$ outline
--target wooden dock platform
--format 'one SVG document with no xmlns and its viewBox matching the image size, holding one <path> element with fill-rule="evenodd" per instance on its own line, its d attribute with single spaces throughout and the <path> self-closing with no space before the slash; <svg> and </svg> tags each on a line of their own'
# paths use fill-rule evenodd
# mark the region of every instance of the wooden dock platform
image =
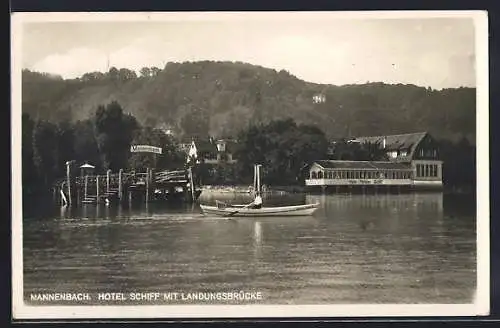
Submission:
<svg viewBox="0 0 500 328">
<path fill-rule="evenodd" d="M 163 201 L 190 202 L 196 201 L 202 191 L 197 189 L 194 183 L 191 168 L 183 170 L 165 171 L 156 172 L 150 168 L 145 172 L 124 172 L 124 170 L 114 173 L 109 169 L 105 175 L 90 175 L 71 177 L 69 169 L 66 178 L 57 182 L 54 186 L 54 195 L 60 194 L 61 204 L 71 205 L 74 204 L 91 204 L 125 202 L 144 201 L 142 202 Z"/>
</svg>

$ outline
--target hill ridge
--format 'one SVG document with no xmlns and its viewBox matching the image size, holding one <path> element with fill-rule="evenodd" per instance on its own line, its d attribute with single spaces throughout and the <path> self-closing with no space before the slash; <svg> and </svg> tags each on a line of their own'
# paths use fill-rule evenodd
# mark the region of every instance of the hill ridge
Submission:
<svg viewBox="0 0 500 328">
<path fill-rule="evenodd" d="M 395 134 L 426 131 L 440 138 L 455 140 L 465 137 L 475 142 L 475 88 L 464 87 L 436 90 L 411 84 L 375 82 L 360 84 L 336 85 L 307 82 L 298 78 L 287 71 L 239 62 L 219 61 L 197 61 L 199 62 L 167 63 L 163 69 L 151 67 L 141 69 L 140 74 L 128 69 L 112 67 L 107 73 L 89 72 L 76 79 L 65 79 L 45 73 L 23 70 L 22 89 L 23 112 L 35 117 L 52 121 L 84 119 L 92 115 L 98 106 L 117 101 L 143 124 L 168 128 L 179 135 L 196 133 L 220 136 L 231 136 L 250 124 L 285 118 L 292 118 L 299 123 L 318 125 L 329 137 Z"/>
</svg>

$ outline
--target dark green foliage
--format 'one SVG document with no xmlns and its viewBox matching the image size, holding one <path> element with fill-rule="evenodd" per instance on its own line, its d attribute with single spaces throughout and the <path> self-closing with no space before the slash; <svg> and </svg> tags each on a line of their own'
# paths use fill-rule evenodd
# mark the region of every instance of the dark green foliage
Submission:
<svg viewBox="0 0 500 328">
<path fill-rule="evenodd" d="M 180 130 L 187 134 L 208 132 L 212 135 L 235 134 L 253 124 L 263 123 L 291 117 L 299 124 L 315 125 L 322 129 L 329 138 L 340 138 L 345 136 L 394 134 L 427 131 L 437 138 L 446 139 L 456 142 L 465 136 L 474 145 L 475 138 L 476 92 L 474 88 L 464 88 L 437 90 L 413 85 L 374 83 L 338 86 L 309 83 L 298 79 L 284 70 L 278 71 L 243 63 L 202 61 L 186 63 L 167 63 L 163 69 L 153 67 L 142 69 L 139 77 L 132 71 L 113 67 L 106 73 L 86 73 L 79 79 L 67 80 L 41 73 L 23 71 L 23 111 L 34 117 L 57 121 L 62 117 L 61 113 L 71 111 L 65 115 L 76 121 L 85 119 L 94 112 L 97 105 L 116 99 L 142 123 L 155 124 L 167 123 L 175 127 L 183 126 Z M 315 104 L 312 98 L 321 93 L 327 101 Z"/>
<path fill-rule="evenodd" d="M 129 167 L 141 172 L 145 172 L 147 167 L 159 170 L 171 170 L 178 169 L 184 165 L 185 160 L 185 154 L 179 151 L 177 147 L 177 143 L 171 136 L 167 135 L 160 130 L 149 127 L 146 127 L 137 131 L 131 143 L 135 145 L 149 145 L 163 148 L 162 149 L 163 154 L 143 153 L 133 153 L 129 159 Z"/>
<path fill-rule="evenodd" d="M 316 127 L 305 125 L 298 125 L 291 119 L 271 121 L 269 124 L 263 124 L 252 126 L 247 130 L 242 132 L 238 138 L 239 142 L 236 154 L 238 161 L 238 172 L 241 178 L 247 182 L 251 181 L 253 174 L 253 164 L 263 164 L 263 175 L 262 179 L 264 183 L 274 185 L 296 184 L 301 183 L 300 178 L 301 169 L 312 161 L 324 158 L 328 143 L 323 132 Z"/>
<path fill-rule="evenodd" d="M 266 184 L 300 184 L 300 172 L 304 165 L 312 160 L 326 157 L 329 140 L 362 135 L 381 135 L 427 131 L 441 142 L 445 184 L 473 183 L 475 170 L 475 134 L 476 98 L 474 88 L 434 90 L 413 85 L 374 83 L 338 86 L 309 83 L 298 79 L 289 73 L 242 63 L 201 61 L 186 63 L 167 63 L 164 68 L 144 67 L 139 76 L 131 70 L 113 67 L 106 73 L 88 72 L 80 78 L 65 80 L 58 76 L 22 70 L 23 141 L 23 189 L 29 190 L 29 186 L 48 184 L 64 175 L 64 162 L 72 158 L 78 163 L 89 160 L 100 172 L 108 168 L 115 170 L 130 165 L 139 169 L 152 162 L 145 154 L 130 155 L 129 144 L 137 142 L 163 146 L 167 161 L 156 163 L 158 168 L 175 168 L 184 161 L 175 151 L 175 141 L 163 135 L 156 128 L 166 125 L 181 137 L 232 137 L 239 136 L 236 172 L 229 167 L 197 167 L 206 176 L 215 181 L 251 182 L 254 162 L 264 164 L 263 178 Z M 384 160 L 376 145 L 353 145 L 341 141 L 331 150 L 330 159 Z M 322 95 L 326 101 L 316 103 L 312 100 L 314 95 Z M 141 126 L 151 126 L 150 130 L 143 130 Z M 109 103 L 111 98 L 118 101 Z"/>
<path fill-rule="evenodd" d="M 225 164 L 225 163 L 216 165 L 210 164 L 200 163 L 200 165 L 196 166 L 193 171 L 195 175 L 196 179 L 196 183 L 200 184 L 213 185 L 233 185 L 240 184 L 242 181 L 238 174 L 236 166 L 231 164 Z"/>
<path fill-rule="evenodd" d="M 134 132 L 138 127 L 138 123 L 133 116 L 123 114 L 123 110 L 118 102 L 114 101 L 105 107 L 101 106 L 97 109 L 94 119 L 95 123 L 95 129 L 98 149 L 102 157 L 102 161 L 104 168 L 116 171 L 126 166 L 128 158 L 128 154 L 133 136 Z"/>
<path fill-rule="evenodd" d="M 453 143 L 446 140 L 440 140 L 440 157 L 443 162 L 443 181 L 446 186 L 451 187 L 461 187 L 466 186 L 470 188 L 475 188 L 476 184 L 476 147 L 470 143 L 467 139 L 463 138 L 458 143 Z M 488 172 L 489 172 L 489 168 L 483 168 Z"/>
<path fill-rule="evenodd" d="M 366 142 L 362 143 L 356 142 L 348 142 L 345 138 L 336 141 L 329 149 L 327 157 L 333 160 L 346 160 L 369 161 L 383 161 L 388 160 L 386 153 L 382 148 L 379 143 L 372 143 Z"/>
<path fill-rule="evenodd" d="M 37 176 L 41 179 L 38 181 L 44 185 L 47 185 L 53 181 L 55 177 L 57 177 L 63 166 L 61 162 L 65 160 L 60 158 L 60 156 L 58 147 L 59 141 L 56 125 L 53 124 L 46 121 L 38 121 L 34 124 L 32 133 L 33 163 Z"/>
</svg>

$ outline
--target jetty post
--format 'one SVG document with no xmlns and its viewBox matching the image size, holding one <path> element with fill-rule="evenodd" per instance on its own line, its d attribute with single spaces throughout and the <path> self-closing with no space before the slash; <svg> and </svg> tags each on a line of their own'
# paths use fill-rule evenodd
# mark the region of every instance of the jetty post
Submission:
<svg viewBox="0 0 500 328">
<path fill-rule="evenodd" d="M 110 190 L 110 180 L 111 170 L 109 169 L 107 170 L 106 183 L 106 193 L 109 194 Z"/>
<path fill-rule="evenodd" d="M 84 187 L 84 199 L 86 200 L 88 196 L 88 175 L 85 176 Z"/>
<path fill-rule="evenodd" d="M 62 182 L 59 190 L 60 191 L 61 201 L 61 206 L 64 206 L 65 204 L 64 188 L 65 182 Z"/>
<path fill-rule="evenodd" d="M 188 170 L 189 177 L 190 181 L 191 197 L 192 202 L 194 202 L 196 200 L 194 187 L 194 183 L 193 176 L 192 167 L 190 166 Z"/>
<path fill-rule="evenodd" d="M 66 164 L 66 168 L 67 168 L 66 172 L 67 180 L 68 198 L 68 203 L 70 207 L 72 205 L 72 201 L 71 184 L 71 161 L 67 161 Z"/>
<path fill-rule="evenodd" d="M 76 187 L 77 197 L 76 201 L 77 199 L 77 204 L 80 205 L 81 203 L 81 187 L 80 189 L 81 183 L 81 178 L 79 184 L 77 181 Z"/>
<path fill-rule="evenodd" d="M 122 185 L 123 181 L 123 169 L 120 169 L 119 172 L 119 176 L 118 195 L 119 201 L 122 201 L 123 195 L 123 189 Z"/>
<path fill-rule="evenodd" d="M 100 203 L 99 186 L 99 175 L 96 175 L 96 203 L 98 204 Z"/>
<path fill-rule="evenodd" d="M 150 170 L 148 167 L 146 170 L 146 190 L 145 199 L 146 203 L 149 202 L 149 195 L 150 179 Z"/>
</svg>

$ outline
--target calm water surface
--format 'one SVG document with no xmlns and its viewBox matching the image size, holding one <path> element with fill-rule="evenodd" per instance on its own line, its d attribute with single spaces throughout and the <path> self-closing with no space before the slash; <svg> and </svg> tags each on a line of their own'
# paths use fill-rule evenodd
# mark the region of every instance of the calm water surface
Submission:
<svg viewBox="0 0 500 328">
<path fill-rule="evenodd" d="M 90 205 L 70 210 L 41 211 L 34 215 L 26 214 L 23 225 L 24 257 L 24 294 L 28 301 L 31 293 L 72 292 L 185 292 L 260 291 L 263 296 L 262 304 L 415 303 L 471 303 L 476 286 L 476 258 L 475 203 L 474 198 L 438 193 L 395 195 L 301 195 L 271 196 L 263 201 L 267 204 L 292 204 L 320 202 L 322 207 L 311 217 L 255 218 L 220 218 L 203 216 L 198 205 L 156 206 L 143 204 L 133 209 Z M 237 202 L 249 201 L 246 195 L 201 195 L 201 203 L 213 203 L 215 199 Z"/>
</svg>

